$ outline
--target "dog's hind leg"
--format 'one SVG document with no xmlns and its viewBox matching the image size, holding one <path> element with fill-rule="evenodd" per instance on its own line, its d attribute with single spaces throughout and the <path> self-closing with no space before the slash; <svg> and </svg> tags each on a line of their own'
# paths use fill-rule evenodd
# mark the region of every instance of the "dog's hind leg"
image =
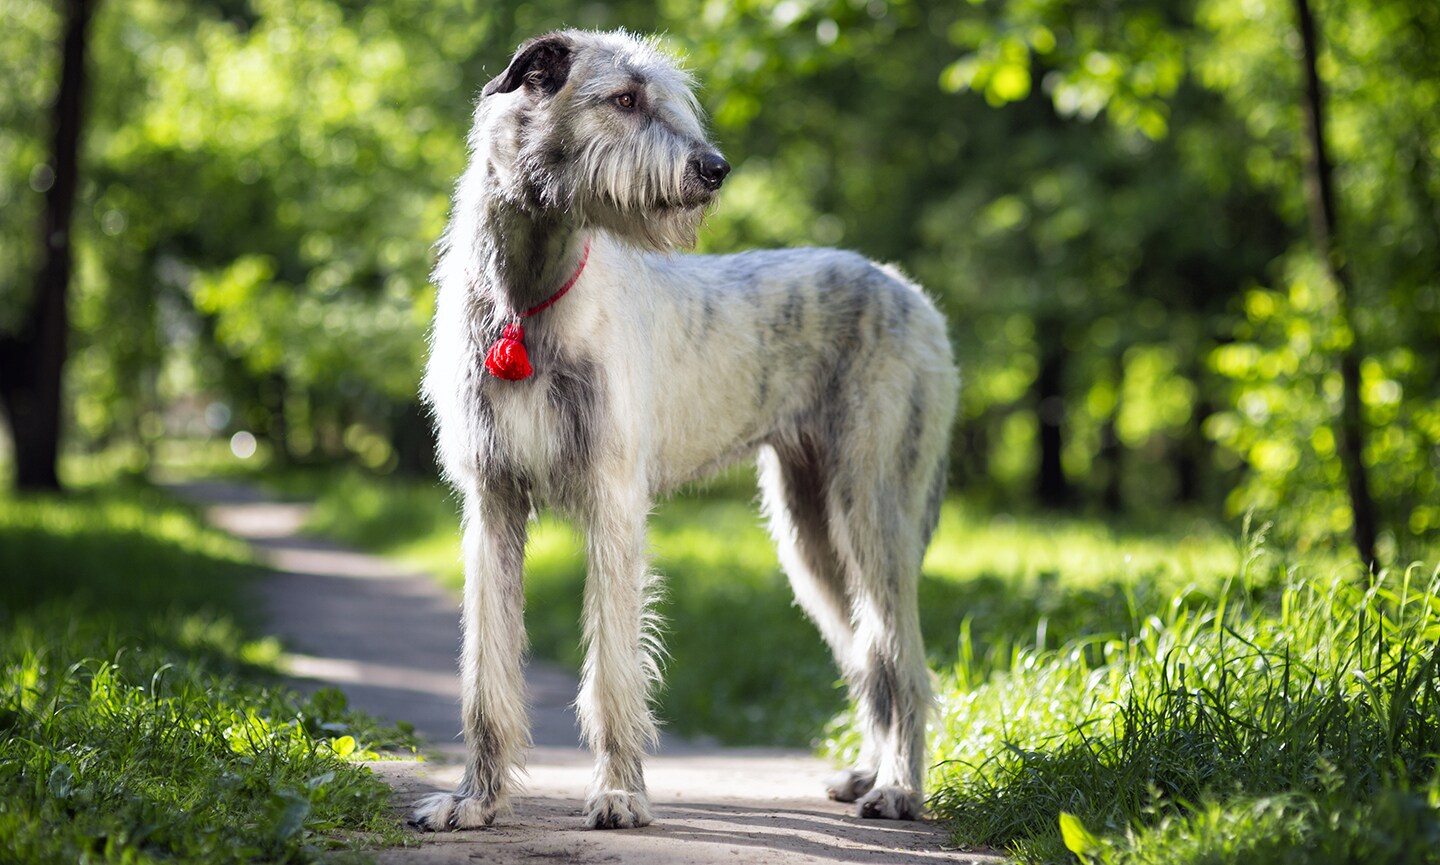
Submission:
<svg viewBox="0 0 1440 865">
<path fill-rule="evenodd" d="M 641 492 L 643 484 L 618 484 L 600 494 L 586 521 L 588 568 L 583 606 L 584 636 L 587 648 L 577 706 L 583 734 L 596 757 L 596 771 L 586 802 L 586 825 L 590 828 L 628 828 L 648 825 L 653 820 L 642 773 L 645 747 L 658 742 L 658 731 L 648 703 L 659 676 L 655 630 L 650 608 L 652 579 L 647 568 L 645 521 L 650 505 Z"/>
<path fill-rule="evenodd" d="M 921 560 L 939 502 L 934 491 L 944 489 L 943 435 L 948 419 L 947 402 L 937 399 L 935 412 L 917 384 L 908 405 L 868 404 L 864 416 L 836 421 L 842 432 L 835 444 L 841 457 L 830 480 L 829 511 L 831 532 L 852 602 L 851 620 L 855 629 L 851 685 L 861 729 L 877 750 L 875 787 L 858 798 L 859 816 L 910 820 L 920 816 L 926 764 L 925 729 L 931 708 L 930 678 L 921 634 L 917 597 Z"/>
<path fill-rule="evenodd" d="M 509 811 L 508 793 L 529 742 L 522 662 L 525 645 L 522 573 L 529 499 L 516 483 L 466 495 L 464 538 L 465 577 L 463 606 L 462 711 L 467 758 L 464 776 L 454 793 L 433 794 L 416 804 L 411 824 L 432 831 L 490 826 L 498 813 Z"/>
<path fill-rule="evenodd" d="M 783 437 L 760 449 L 757 459 L 763 503 L 771 535 L 796 598 L 830 647 L 839 669 L 853 691 L 858 689 L 858 669 L 851 663 L 855 634 L 850 618 L 851 608 L 842 567 L 830 536 L 825 459 L 813 437 L 799 434 Z M 838 772 L 826 780 L 827 793 L 833 800 L 851 802 L 870 791 L 875 783 L 879 744 L 867 735 L 862 743 L 862 752 L 855 767 Z"/>
<path fill-rule="evenodd" d="M 859 796 L 858 814 L 863 817 L 914 819 L 920 815 L 926 755 L 925 728 L 931 704 L 929 673 L 925 660 L 916 596 L 919 561 L 904 555 L 908 535 L 916 530 L 901 514 L 882 505 L 877 508 L 856 507 L 845 514 L 846 525 L 841 532 L 841 555 L 853 575 L 855 638 L 852 660 L 855 668 L 851 681 L 861 727 L 876 755 L 876 773 L 873 789 Z"/>
</svg>

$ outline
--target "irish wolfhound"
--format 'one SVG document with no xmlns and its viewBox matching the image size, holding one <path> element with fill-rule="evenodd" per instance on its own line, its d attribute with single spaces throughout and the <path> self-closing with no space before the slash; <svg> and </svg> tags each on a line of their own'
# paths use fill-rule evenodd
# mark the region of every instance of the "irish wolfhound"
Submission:
<svg viewBox="0 0 1440 865">
<path fill-rule="evenodd" d="M 730 168 L 707 138 L 689 77 L 653 43 L 622 33 L 562 31 L 524 43 L 504 71 L 482 89 L 469 139 L 472 160 L 460 180 L 434 279 L 440 288 L 423 391 L 436 416 L 443 472 L 464 498 L 463 717 L 468 758 L 459 788 L 418 801 L 412 822 L 434 831 L 485 826 L 505 808 L 529 739 L 523 677 L 522 566 L 528 516 L 540 504 L 552 505 L 584 527 L 588 562 L 582 629 L 587 651 L 577 703 L 582 730 L 598 762 L 584 811 L 590 828 L 639 827 L 652 821 L 641 761 L 658 732 L 648 704 L 658 679 L 645 520 L 656 496 L 757 453 L 765 510 L 796 598 L 828 642 L 857 706 L 865 737 L 859 765 L 829 780 L 829 793 L 868 817 L 915 818 L 921 810 L 929 681 L 917 615 L 917 574 L 946 486 L 945 454 L 958 388 L 943 320 L 919 288 L 893 270 L 840 250 L 802 249 L 709 256 L 673 255 L 688 245 Z"/>
</svg>

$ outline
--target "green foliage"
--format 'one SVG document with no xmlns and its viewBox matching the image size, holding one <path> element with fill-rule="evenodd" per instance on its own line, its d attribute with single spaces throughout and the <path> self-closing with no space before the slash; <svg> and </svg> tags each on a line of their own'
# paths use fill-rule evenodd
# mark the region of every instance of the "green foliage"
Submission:
<svg viewBox="0 0 1440 865">
<path fill-rule="evenodd" d="M 940 85 L 950 92 L 972 90 L 983 94 L 988 104 L 997 107 L 1029 97 L 1036 76 L 1059 116 L 1092 120 L 1103 112 L 1118 127 L 1135 129 L 1150 139 L 1163 138 L 1168 131 L 1169 102 L 1184 80 L 1184 35 L 1170 9 L 1138 3 L 1124 10 L 1062 0 L 1038 0 L 1022 3 L 976 2 L 949 27 L 949 41 L 967 51 L 944 70 Z"/>
<path fill-rule="evenodd" d="M 1068 850 L 1073 853 L 1083 862 L 1088 862 L 1090 854 L 1097 852 L 1101 845 L 1098 839 L 1085 828 L 1079 819 L 1071 813 L 1062 811 L 1059 816 L 1059 824 L 1063 843 Z"/>
<path fill-rule="evenodd" d="M 947 667 L 960 650 L 994 668 L 1008 666 L 1017 648 L 1046 648 L 1126 628 L 1137 610 L 1159 605 L 1177 592 L 1199 596 L 1222 585 L 1240 557 L 1233 542 L 1213 524 L 1179 521 L 1162 531 L 1118 531 L 1098 521 L 1031 515 L 986 517 L 978 509 L 950 500 L 943 509 L 937 533 L 925 560 L 920 591 L 921 616 L 932 663 Z"/>
<path fill-rule="evenodd" d="M 201 525 L 193 514 L 144 489 L 93 489 L 75 499 L 0 500 L 0 698 L 0 859 L 25 862 L 82 861 L 91 858 L 131 862 L 309 861 L 360 831 L 395 843 L 400 835 L 387 815 L 388 787 L 350 760 L 374 756 L 375 748 L 408 746 L 406 737 L 347 710 L 343 694 L 322 691 L 307 700 L 273 685 L 268 666 L 279 649 L 272 640 L 255 640 L 241 617 L 251 570 L 239 543 Z"/>
<path fill-rule="evenodd" d="M 1356 337 L 1335 316 L 1333 291 L 1309 258 L 1293 263 L 1285 292 L 1256 287 L 1246 295 L 1246 321 L 1236 329 L 1239 339 L 1214 351 L 1211 362 L 1215 371 L 1233 383 L 1234 409 L 1212 415 L 1206 423 L 1213 438 L 1245 459 L 1250 475 L 1229 494 L 1231 507 L 1281 514 L 1280 528 L 1302 548 L 1348 531 L 1351 519 L 1333 426 L 1341 391 L 1340 373 L 1327 359 Z M 1416 367 L 1425 363 L 1413 346 L 1396 344 L 1367 358 L 1361 369 L 1366 418 L 1376 432 L 1367 442 L 1366 461 L 1372 468 L 1372 482 L 1396 530 L 1385 537 L 1389 561 L 1417 554 L 1415 538 L 1429 536 L 1432 521 L 1440 519 L 1428 429 L 1440 421 L 1436 406 L 1405 400 Z"/>
<path fill-rule="evenodd" d="M 58 28 L 58 15 L 50 3 L 16 1 L 0 9 L 0 62 L 7 85 L 0 94 L 0 124 L 7 132 L 0 140 L 0 240 L 10 260 L 0 272 L 0 332 L 11 332 L 19 325 L 29 290 L 24 281 L 37 265 L 39 250 L 32 235 L 40 214 L 41 191 L 48 188 L 54 176 L 45 165 L 43 131 L 34 123 L 35 107 L 53 99 L 56 74 L 44 65 L 19 59 L 44 56 L 50 48 L 50 33 Z"/>
</svg>

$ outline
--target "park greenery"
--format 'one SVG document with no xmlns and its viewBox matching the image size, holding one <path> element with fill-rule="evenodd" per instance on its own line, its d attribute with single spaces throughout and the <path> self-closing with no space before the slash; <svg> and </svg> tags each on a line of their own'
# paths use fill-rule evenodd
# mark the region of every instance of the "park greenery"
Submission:
<svg viewBox="0 0 1440 865">
<path fill-rule="evenodd" d="M 303 698 L 277 684 L 278 645 L 259 630 L 245 592 L 256 571 L 241 543 L 203 525 L 199 517 L 153 490 L 126 484 L 87 489 L 68 499 L 0 499 L 0 693 L 0 862 L 303 862 L 377 842 L 403 839 L 388 810 L 388 787 L 354 761 L 414 746 L 407 734 L 347 710 L 345 697 L 332 689 Z"/>
<path fill-rule="evenodd" d="M 154 491 L 89 474 L 138 478 L 156 469 L 259 471 L 266 483 L 319 498 L 313 529 L 423 564 L 458 582 L 455 505 L 435 479 L 428 422 L 415 397 L 434 292 L 427 282 L 477 91 L 522 39 L 561 25 L 655 31 L 694 69 L 716 141 L 735 168 L 699 239 L 701 252 L 809 244 L 851 247 L 915 275 L 947 314 L 964 381 L 948 499 L 920 588 L 928 652 L 940 684 L 931 809 L 954 820 L 957 843 L 1002 849 L 1027 862 L 1440 862 L 1440 115 L 1440 4 L 1407 0 L 961 0 L 674 0 L 572 4 L 546 0 L 6 0 L 0 17 L 0 399 L 8 435 L 0 461 L 22 491 L 66 482 L 68 498 L 0 496 L 0 859 L 302 860 L 339 841 L 335 828 L 383 832 L 381 789 L 337 754 L 397 743 L 331 695 L 306 702 L 272 686 L 263 633 L 240 613 L 243 552 Z M 833 665 L 789 595 L 751 504 L 749 479 L 738 474 L 658 508 L 651 538 L 667 587 L 667 685 L 659 710 L 674 731 L 732 742 L 809 743 L 841 756 L 855 747 Z M 542 515 L 527 557 L 527 615 L 535 654 L 575 664 L 582 560 L 569 526 Z"/>
</svg>

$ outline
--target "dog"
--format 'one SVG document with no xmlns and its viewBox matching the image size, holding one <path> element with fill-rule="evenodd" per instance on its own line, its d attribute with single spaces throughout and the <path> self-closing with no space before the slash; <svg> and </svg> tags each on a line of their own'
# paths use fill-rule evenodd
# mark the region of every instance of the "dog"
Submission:
<svg viewBox="0 0 1440 865">
<path fill-rule="evenodd" d="M 586 535 L 587 573 L 583 604 L 585 655 L 577 706 L 582 732 L 597 761 L 584 809 L 591 828 L 641 827 L 653 821 L 641 763 L 659 734 L 649 705 L 660 675 L 645 522 L 654 499 L 742 459 L 757 459 L 767 521 L 796 597 L 832 650 L 855 703 L 865 736 L 859 763 L 827 781 L 831 798 L 854 803 L 862 817 L 915 819 L 924 807 L 925 723 L 932 702 L 915 598 L 919 570 L 946 488 L 946 456 L 959 385 L 943 318 L 919 288 L 894 270 L 841 250 L 799 249 L 707 256 L 674 253 L 689 246 L 731 168 L 707 136 L 690 76 L 654 42 L 627 34 L 564 30 L 529 40 L 482 90 L 469 137 L 470 162 L 459 182 L 433 279 L 439 289 L 422 392 L 436 419 L 441 470 L 463 500 L 463 719 L 468 760 L 456 791 L 433 794 L 416 803 L 411 822 L 425 831 L 483 827 L 505 812 L 529 740 L 522 665 L 524 649 L 522 566 L 528 518 L 544 504 L 572 518 Z"/>
</svg>

